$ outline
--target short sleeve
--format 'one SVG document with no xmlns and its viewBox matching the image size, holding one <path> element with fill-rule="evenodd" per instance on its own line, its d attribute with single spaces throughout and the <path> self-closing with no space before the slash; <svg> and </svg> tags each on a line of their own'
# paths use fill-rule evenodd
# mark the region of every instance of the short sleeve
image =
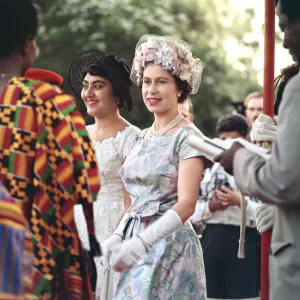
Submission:
<svg viewBox="0 0 300 300">
<path fill-rule="evenodd" d="M 195 135 L 200 137 L 204 136 L 203 135 L 197 128 L 192 125 L 187 126 L 183 127 L 182 126 L 181 133 L 178 138 L 179 138 L 178 149 L 178 154 L 179 162 L 183 160 L 195 157 L 201 157 L 203 160 L 205 169 L 210 168 L 213 164 L 214 163 L 210 160 L 200 151 L 191 147 L 188 141 L 189 136 Z"/>
<path fill-rule="evenodd" d="M 126 128 L 122 134 L 118 137 L 117 149 L 119 154 L 122 155 L 123 160 L 125 160 L 137 143 L 141 136 L 141 130 L 136 127 L 132 125 L 130 125 L 130 126 Z"/>
<path fill-rule="evenodd" d="M 93 126 L 94 125 L 86 125 L 86 129 L 89 135 L 92 131 L 93 127 Z"/>
</svg>

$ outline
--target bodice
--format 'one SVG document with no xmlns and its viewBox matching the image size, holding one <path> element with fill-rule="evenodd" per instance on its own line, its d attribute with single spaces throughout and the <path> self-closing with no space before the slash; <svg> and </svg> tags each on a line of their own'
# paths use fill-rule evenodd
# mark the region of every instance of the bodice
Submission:
<svg viewBox="0 0 300 300">
<path fill-rule="evenodd" d="M 146 140 L 141 138 L 130 154 L 121 168 L 120 174 L 131 199 L 131 212 L 136 213 L 143 217 L 148 217 L 159 214 L 162 205 L 165 207 L 171 207 L 177 201 L 178 195 L 178 170 L 179 164 L 182 160 L 194 157 L 203 157 L 206 167 L 211 164 L 200 151 L 194 149 L 189 145 L 188 140 L 189 135 L 194 135 L 203 136 L 201 132 L 193 125 L 186 125 L 180 129 L 175 133 L 167 135 L 154 137 Z"/>
<path fill-rule="evenodd" d="M 140 136 L 140 131 L 137 127 L 130 125 L 120 132 L 114 137 L 109 138 L 102 141 L 93 141 L 93 144 L 98 163 L 98 170 L 100 177 L 101 186 L 98 194 L 97 199 L 94 203 L 94 215 L 97 240 L 101 243 L 112 234 L 118 224 L 120 216 L 124 209 L 123 185 L 119 173 L 119 171 L 124 161 L 134 147 Z M 84 228 L 86 225 L 81 206 L 75 208 L 75 221 L 79 232 L 80 238 L 85 248 L 88 247 L 87 242 L 86 232 Z M 91 130 L 92 126 L 87 126 L 87 131 Z"/>
</svg>

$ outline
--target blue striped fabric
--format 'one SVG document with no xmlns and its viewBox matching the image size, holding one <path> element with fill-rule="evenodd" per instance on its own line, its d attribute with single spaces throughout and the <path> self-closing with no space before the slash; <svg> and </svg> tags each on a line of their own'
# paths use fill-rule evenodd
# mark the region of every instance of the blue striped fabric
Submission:
<svg viewBox="0 0 300 300">
<path fill-rule="evenodd" d="M 11 198 L 0 182 L 0 300 L 19 299 L 31 299 L 25 295 L 29 292 L 28 287 L 28 279 L 23 277 L 28 275 L 28 256 L 25 248 L 26 244 L 29 240 L 27 238 L 26 221 L 22 213 L 19 203 Z"/>
</svg>

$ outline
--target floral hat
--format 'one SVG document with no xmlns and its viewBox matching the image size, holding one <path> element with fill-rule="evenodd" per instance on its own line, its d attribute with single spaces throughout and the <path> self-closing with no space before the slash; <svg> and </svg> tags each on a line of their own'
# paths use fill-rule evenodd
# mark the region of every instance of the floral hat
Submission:
<svg viewBox="0 0 300 300">
<path fill-rule="evenodd" d="M 141 37 L 136 47 L 130 79 L 137 84 L 142 78 L 145 67 L 150 63 L 161 65 L 164 69 L 169 71 L 172 75 L 176 76 L 183 81 L 187 82 L 191 90 L 191 94 L 197 93 L 200 85 L 203 68 L 202 61 L 198 58 L 193 57 L 189 47 L 183 40 L 169 36 L 161 36 L 149 34 Z"/>
</svg>

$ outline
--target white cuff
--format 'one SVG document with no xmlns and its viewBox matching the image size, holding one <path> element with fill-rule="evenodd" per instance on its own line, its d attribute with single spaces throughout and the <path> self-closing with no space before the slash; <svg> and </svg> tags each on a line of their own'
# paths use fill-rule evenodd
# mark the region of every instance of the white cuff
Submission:
<svg viewBox="0 0 300 300">
<path fill-rule="evenodd" d="M 182 227 L 182 222 L 181 218 L 178 214 L 177 212 L 172 209 L 169 209 L 165 214 L 147 228 L 139 234 L 139 237 L 143 240 L 147 250 L 148 252 L 154 245 L 154 244 L 161 240 L 165 238 L 178 229 Z"/>
</svg>

